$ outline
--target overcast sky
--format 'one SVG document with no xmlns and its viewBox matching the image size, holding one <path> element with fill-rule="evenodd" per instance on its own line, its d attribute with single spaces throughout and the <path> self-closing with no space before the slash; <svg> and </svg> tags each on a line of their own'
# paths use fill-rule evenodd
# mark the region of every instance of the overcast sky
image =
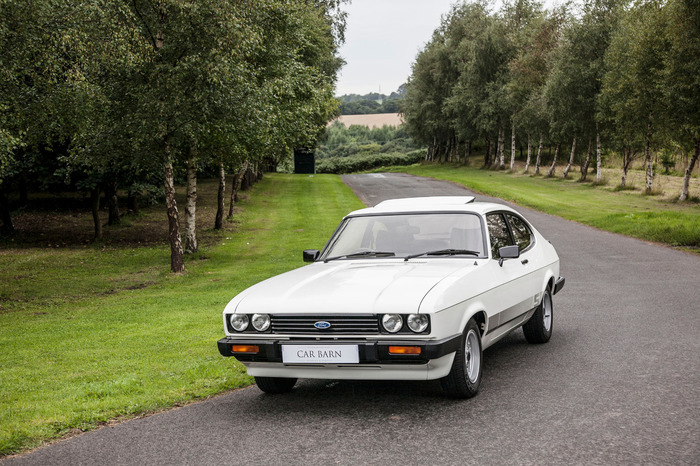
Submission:
<svg viewBox="0 0 700 466">
<path fill-rule="evenodd" d="M 353 0 L 344 8 L 348 13 L 346 35 L 346 41 L 339 53 L 347 63 L 342 69 L 337 84 L 336 94 L 341 95 L 353 93 L 362 95 L 372 92 L 380 92 L 388 95 L 406 81 L 411 72 L 411 66 L 417 54 L 431 38 L 433 32 L 440 23 L 441 15 L 448 12 L 454 0 Z"/>
<path fill-rule="evenodd" d="M 348 12 L 346 35 L 346 40 L 339 53 L 347 63 L 341 70 L 337 84 L 336 95 L 355 94 L 363 95 L 372 92 L 379 92 L 388 95 L 407 81 L 417 54 L 431 38 L 433 32 L 440 24 L 441 15 L 448 13 L 455 0 L 353 0 L 343 8 Z M 550 5 L 558 2 L 558 0 L 545 0 L 545 5 Z"/>
</svg>

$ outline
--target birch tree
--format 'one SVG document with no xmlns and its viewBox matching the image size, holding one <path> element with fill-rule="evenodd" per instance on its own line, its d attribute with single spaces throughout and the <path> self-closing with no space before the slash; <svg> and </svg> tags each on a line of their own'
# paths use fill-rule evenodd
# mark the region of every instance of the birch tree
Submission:
<svg viewBox="0 0 700 466">
<path fill-rule="evenodd" d="M 664 32 L 666 28 L 661 1 L 651 0 L 644 2 L 639 2 L 625 12 L 615 33 L 612 38 L 605 60 L 607 70 L 603 82 L 603 90 L 610 114 L 616 125 L 631 128 L 644 137 L 644 147 L 646 174 L 645 193 L 652 192 L 654 174 L 651 154 L 657 127 L 663 126 L 663 119 L 667 113 L 664 104 L 663 94 L 664 58 L 669 49 L 669 42 Z"/>
<path fill-rule="evenodd" d="M 691 176 L 700 155 L 700 36 L 700 10 L 695 2 L 688 0 L 670 0 L 666 6 L 668 18 L 667 31 L 670 41 L 670 49 L 667 59 L 664 78 L 667 108 L 672 109 L 670 113 L 670 122 L 676 136 L 692 154 L 685 169 L 679 200 L 683 201 L 688 198 Z"/>
<path fill-rule="evenodd" d="M 542 44 L 536 44 L 537 39 L 542 39 L 535 33 L 540 32 L 544 17 L 541 4 L 530 0 L 517 0 L 503 4 L 503 18 L 509 42 L 509 47 L 512 51 L 512 57 L 508 65 L 508 75 L 505 85 L 510 115 L 510 157 L 509 170 L 512 171 L 514 167 L 516 147 L 516 124 L 521 121 L 520 115 L 527 104 L 528 97 L 540 83 L 537 75 L 543 66 L 539 48 Z M 528 141 L 528 156 L 530 153 L 530 145 Z"/>
</svg>

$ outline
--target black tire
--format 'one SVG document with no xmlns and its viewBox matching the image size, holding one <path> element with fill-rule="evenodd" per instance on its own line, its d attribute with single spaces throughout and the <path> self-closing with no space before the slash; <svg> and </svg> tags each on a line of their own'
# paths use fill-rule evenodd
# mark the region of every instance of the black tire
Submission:
<svg viewBox="0 0 700 466">
<path fill-rule="evenodd" d="M 260 377 L 256 376 L 255 379 L 257 385 L 259 389 L 268 394 L 277 394 L 286 393 L 292 390 L 297 381 L 296 378 L 261 377 Z"/>
<path fill-rule="evenodd" d="M 551 338 L 553 326 L 553 302 L 550 287 L 546 287 L 545 291 L 540 305 L 530 319 L 523 326 L 524 336 L 529 343 L 540 344 L 548 342 Z"/>
<path fill-rule="evenodd" d="M 470 398 L 476 395 L 479 389 L 482 377 L 483 357 L 481 341 L 481 335 L 477 324 L 475 320 L 471 319 L 466 326 L 460 342 L 460 347 L 456 352 L 452 367 L 449 374 L 445 377 L 441 379 L 441 384 L 444 391 L 447 395 L 456 398 Z"/>
</svg>

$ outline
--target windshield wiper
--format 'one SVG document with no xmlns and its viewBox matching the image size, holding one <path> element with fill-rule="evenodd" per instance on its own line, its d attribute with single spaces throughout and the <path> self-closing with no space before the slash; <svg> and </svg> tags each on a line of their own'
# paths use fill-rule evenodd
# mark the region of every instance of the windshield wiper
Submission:
<svg viewBox="0 0 700 466">
<path fill-rule="evenodd" d="M 482 254 L 476 251 L 463 249 L 443 249 L 439 250 L 431 251 L 409 255 L 404 258 L 404 261 L 408 261 L 410 259 L 422 256 L 426 256 L 457 255 L 470 255 L 479 256 Z"/>
<path fill-rule="evenodd" d="M 379 257 L 384 257 L 395 256 L 395 252 L 379 251 L 364 251 L 360 252 L 344 255 L 327 258 L 324 261 L 324 263 L 335 260 L 345 258 L 349 258 L 366 256 Z"/>
</svg>

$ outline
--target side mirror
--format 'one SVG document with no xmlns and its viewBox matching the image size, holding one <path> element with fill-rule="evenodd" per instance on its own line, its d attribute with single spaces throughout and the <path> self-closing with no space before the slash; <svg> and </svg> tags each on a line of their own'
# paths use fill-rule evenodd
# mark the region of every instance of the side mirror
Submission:
<svg viewBox="0 0 700 466">
<path fill-rule="evenodd" d="M 314 250 L 310 249 L 308 250 L 304 250 L 303 253 L 303 261 L 306 262 L 315 262 L 317 258 L 318 258 L 320 254 L 320 250 Z"/>
<path fill-rule="evenodd" d="M 499 248 L 499 254 L 500 258 L 499 261 L 499 265 L 502 266 L 504 259 L 513 259 L 518 258 L 520 254 L 519 247 L 516 245 L 509 245 L 511 246 L 506 246 Z"/>
</svg>

